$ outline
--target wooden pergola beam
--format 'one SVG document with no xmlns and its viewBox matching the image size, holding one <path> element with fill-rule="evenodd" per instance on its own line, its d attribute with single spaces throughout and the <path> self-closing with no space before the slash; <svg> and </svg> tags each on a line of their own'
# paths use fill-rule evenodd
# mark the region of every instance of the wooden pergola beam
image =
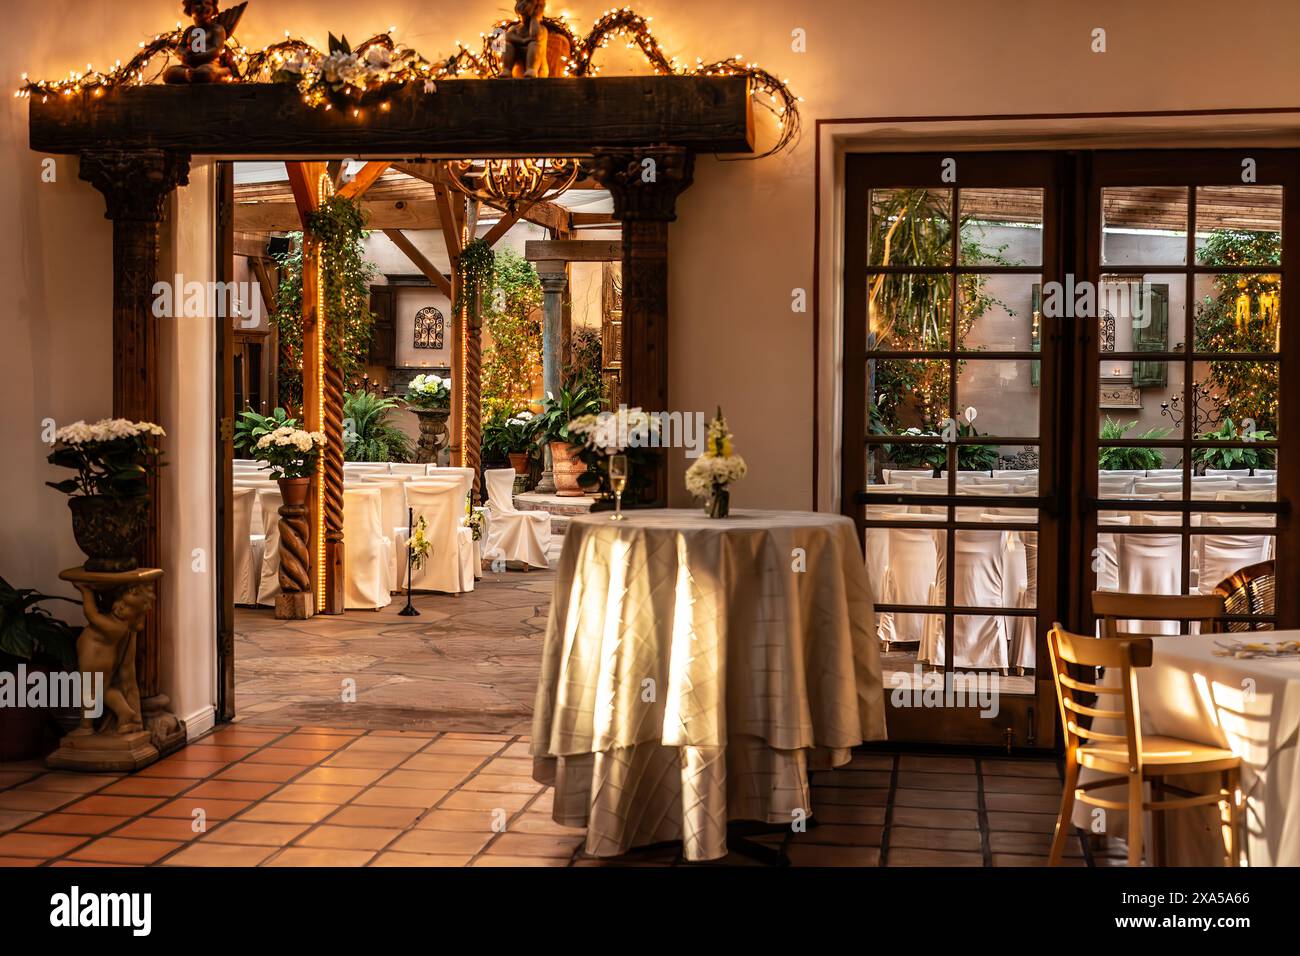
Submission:
<svg viewBox="0 0 1300 956">
<path fill-rule="evenodd" d="M 384 235 L 389 238 L 430 282 L 451 300 L 453 295 L 451 280 L 445 275 L 398 229 L 383 229 Z"/>
<path fill-rule="evenodd" d="M 441 226 L 438 204 L 433 200 L 398 200 L 394 201 L 367 201 L 362 203 L 368 228 L 378 230 L 390 228 L 409 229 L 435 229 Z M 296 203 L 272 201 L 266 202 L 238 203 L 234 205 L 236 230 L 243 232 L 272 232 L 295 231 L 303 227 Z"/>
<path fill-rule="evenodd" d="M 337 191 L 337 195 L 347 198 L 354 198 L 366 192 L 390 166 L 390 162 L 367 162 L 352 180 L 341 186 Z"/>
<path fill-rule="evenodd" d="M 525 243 L 525 258 L 529 261 L 591 262 L 596 261 L 622 261 L 622 240 L 581 240 L 569 239 L 567 240 L 530 240 Z"/>
</svg>

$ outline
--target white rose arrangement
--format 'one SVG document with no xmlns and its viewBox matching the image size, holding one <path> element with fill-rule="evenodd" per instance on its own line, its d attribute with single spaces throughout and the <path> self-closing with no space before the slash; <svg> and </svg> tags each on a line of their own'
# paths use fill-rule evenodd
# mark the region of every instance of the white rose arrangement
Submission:
<svg viewBox="0 0 1300 956">
<path fill-rule="evenodd" d="M 284 425 L 265 435 L 256 442 L 254 449 L 258 458 L 269 466 L 273 478 L 307 478 L 314 474 L 322 450 L 326 442 L 324 434 L 319 431 L 311 432 Z"/>
<path fill-rule="evenodd" d="M 604 412 L 579 416 L 568 423 L 568 431 L 573 438 L 573 442 L 602 455 L 610 455 L 623 452 L 629 447 L 651 447 L 657 443 L 652 440 L 659 434 L 661 420 L 644 412 L 639 408 L 629 409 L 621 406 L 617 412 Z"/>
<path fill-rule="evenodd" d="M 55 448 L 46 459 L 50 464 L 75 470 L 77 477 L 45 484 L 69 496 L 139 497 L 148 494 L 148 478 L 157 472 L 160 462 L 160 453 L 154 439 L 165 436 L 165 430 L 156 423 L 118 418 L 88 423 L 83 420 L 61 427 L 54 434 Z"/>
<path fill-rule="evenodd" d="M 708 512 L 713 517 L 725 517 L 729 507 L 728 485 L 745 477 L 747 473 L 747 465 L 741 456 L 734 454 L 733 437 L 719 407 L 715 418 L 709 423 L 705 452 L 688 469 L 685 476 L 685 484 L 688 491 L 697 498 L 706 499 Z"/>
</svg>

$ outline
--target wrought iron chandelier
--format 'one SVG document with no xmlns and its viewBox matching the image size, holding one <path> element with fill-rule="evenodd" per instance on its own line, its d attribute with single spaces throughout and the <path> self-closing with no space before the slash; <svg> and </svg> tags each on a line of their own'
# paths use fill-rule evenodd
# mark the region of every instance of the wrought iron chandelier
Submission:
<svg viewBox="0 0 1300 956">
<path fill-rule="evenodd" d="M 553 199 L 568 190 L 577 179 L 581 171 L 581 163 L 578 159 L 545 157 L 517 159 L 477 159 L 449 160 L 446 165 L 448 179 L 455 188 L 466 195 L 504 208 L 513 215 L 520 206 Z"/>
</svg>

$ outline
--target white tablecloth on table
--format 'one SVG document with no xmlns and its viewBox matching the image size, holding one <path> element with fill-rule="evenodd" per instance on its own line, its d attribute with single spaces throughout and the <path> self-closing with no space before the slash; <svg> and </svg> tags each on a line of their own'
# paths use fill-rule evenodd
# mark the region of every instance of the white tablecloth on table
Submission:
<svg viewBox="0 0 1300 956">
<path fill-rule="evenodd" d="M 687 860 L 716 859 L 726 854 L 726 821 L 741 819 L 790 824 L 796 811 L 813 812 L 806 771 L 845 764 L 854 745 L 885 737 L 884 703 L 872 598 L 852 521 L 837 515 L 742 510 L 717 521 L 695 510 L 630 511 L 620 523 L 603 513 L 572 518 L 564 543 L 548 623 L 532 733 L 536 780 L 555 784 L 554 819 L 565 825 L 587 827 L 587 853 L 614 856 L 636 845 L 682 839 Z"/>
<path fill-rule="evenodd" d="M 1216 642 L 1300 640 L 1300 631 L 1278 631 L 1243 634 L 1153 636 L 1153 666 L 1137 670 L 1143 733 L 1166 735 L 1231 749 L 1242 758 L 1243 838 L 1246 859 L 1251 866 L 1300 866 L 1300 659 L 1240 659 L 1214 656 Z M 1168 860 L 1175 865 L 1222 865 L 1222 854 L 1216 807 L 1167 812 Z M 1120 837 L 1127 833 L 1125 814 L 1112 812 L 1106 816 L 1106 832 Z M 1075 804 L 1074 823 L 1091 831 L 1091 807 Z M 1217 774 L 1202 782 L 1188 780 L 1187 784 L 1217 788 Z M 1119 792 L 1109 788 L 1097 794 L 1109 796 Z M 1116 680 L 1116 671 L 1110 670 L 1106 680 Z M 1081 781 L 1089 780 L 1089 771 L 1081 771 Z M 1145 845 L 1151 846 L 1149 821 Z M 1120 732 L 1100 725 L 1098 729 Z"/>
</svg>

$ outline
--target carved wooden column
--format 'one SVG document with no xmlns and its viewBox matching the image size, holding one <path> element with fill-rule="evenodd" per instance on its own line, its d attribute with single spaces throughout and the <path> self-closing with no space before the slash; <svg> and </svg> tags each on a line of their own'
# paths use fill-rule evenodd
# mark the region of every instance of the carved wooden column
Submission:
<svg viewBox="0 0 1300 956">
<path fill-rule="evenodd" d="M 682 147 L 656 146 L 624 149 L 598 149 L 593 152 L 595 178 L 612 193 L 615 219 L 622 223 L 623 243 L 622 275 L 623 337 L 622 393 L 624 404 L 651 412 L 668 411 L 668 224 L 676 219 L 675 200 L 692 183 L 694 154 Z M 662 451 L 658 460 L 655 496 L 657 504 L 667 504 L 666 463 Z"/>
<path fill-rule="evenodd" d="M 105 195 L 106 217 L 113 222 L 113 416 L 156 422 L 171 432 L 171 423 L 161 422 L 158 326 L 152 310 L 159 252 L 159 227 L 167 197 L 179 185 L 188 184 L 189 156 L 158 150 L 125 151 L 98 150 L 81 153 L 79 175 Z M 168 711 L 169 703 L 159 687 L 161 647 L 157 608 L 148 618 L 137 649 L 137 672 L 146 726 L 161 754 L 184 744 L 184 726 Z M 160 490 L 156 480 L 151 482 L 150 526 L 139 559 L 142 568 L 161 568 Z"/>
<path fill-rule="evenodd" d="M 563 318 L 563 299 L 567 286 L 567 275 L 564 262 L 545 261 L 536 263 L 543 293 L 543 393 L 558 398 L 562 387 L 564 360 L 562 334 Z M 549 444 L 544 450 L 544 468 L 536 490 L 543 494 L 554 494 L 556 490 Z"/>
</svg>

